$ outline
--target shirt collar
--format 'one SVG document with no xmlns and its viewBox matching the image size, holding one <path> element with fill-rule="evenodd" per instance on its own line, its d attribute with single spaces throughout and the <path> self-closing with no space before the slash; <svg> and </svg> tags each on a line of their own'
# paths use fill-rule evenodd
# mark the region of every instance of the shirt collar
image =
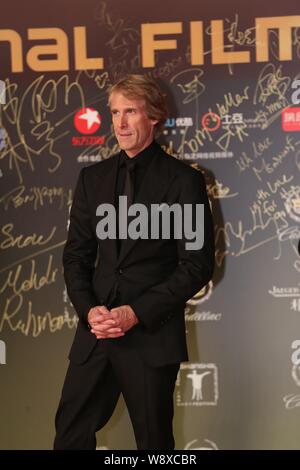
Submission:
<svg viewBox="0 0 300 470">
<path fill-rule="evenodd" d="M 136 166 L 140 168 L 141 167 L 147 166 L 150 162 L 154 154 L 157 149 L 157 144 L 153 139 L 153 142 L 147 147 L 139 153 L 134 157 L 128 157 L 125 151 L 122 150 L 120 153 L 119 164 L 119 166 L 122 166 L 125 161 L 132 160 L 134 160 Z"/>
</svg>

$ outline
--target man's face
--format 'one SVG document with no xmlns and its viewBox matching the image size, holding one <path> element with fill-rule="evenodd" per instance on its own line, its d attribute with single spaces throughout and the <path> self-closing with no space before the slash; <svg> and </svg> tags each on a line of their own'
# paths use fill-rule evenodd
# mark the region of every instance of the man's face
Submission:
<svg viewBox="0 0 300 470">
<path fill-rule="evenodd" d="M 110 98 L 110 107 L 115 134 L 121 149 L 125 151 L 129 157 L 133 157 L 151 144 L 154 134 L 154 126 L 159 121 L 149 119 L 146 112 L 144 100 L 126 98 L 121 92 L 113 92 Z"/>
</svg>

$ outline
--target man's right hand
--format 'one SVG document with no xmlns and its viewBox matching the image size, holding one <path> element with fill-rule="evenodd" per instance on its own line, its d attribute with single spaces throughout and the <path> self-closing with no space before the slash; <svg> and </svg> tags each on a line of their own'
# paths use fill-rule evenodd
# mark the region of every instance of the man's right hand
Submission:
<svg viewBox="0 0 300 470">
<path fill-rule="evenodd" d="M 117 322 L 112 316 L 111 312 L 104 306 L 96 306 L 91 308 L 88 314 L 88 322 L 91 327 L 91 333 L 95 334 L 97 339 L 116 338 L 124 335 L 124 333 L 120 327 L 115 327 Z"/>
</svg>

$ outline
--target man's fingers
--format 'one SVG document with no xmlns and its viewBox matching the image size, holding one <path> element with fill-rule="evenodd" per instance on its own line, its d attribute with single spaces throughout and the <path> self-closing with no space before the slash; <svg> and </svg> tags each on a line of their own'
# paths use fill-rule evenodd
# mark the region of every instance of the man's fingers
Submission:
<svg viewBox="0 0 300 470">
<path fill-rule="evenodd" d="M 120 309 L 116 307 L 117 308 L 113 308 L 110 312 L 111 316 L 114 318 L 116 318 L 122 313 Z"/>
<path fill-rule="evenodd" d="M 88 315 L 88 319 L 91 323 L 97 319 L 106 316 L 110 316 L 110 312 L 107 308 L 106 306 L 95 306 L 89 311 Z"/>
<path fill-rule="evenodd" d="M 110 326 L 118 327 L 121 328 L 121 324 L 119 320 L 115 320 L 110 318 L 110 319 L 103 320 L 103 319 L 98 321 L 94 321 L 90 323 L 91 327 L 96 329 L 100 327 L 102 327 L 105 329 Z"/>
<path fill-rule="evenodd" d="M 98 313 L 94 315 L 93 314 L 92 321 L 102 321 L 104 320 L 113 319 L 113 317 L 110 313 L 108 314 L 100 314 Z"/>
<path fill-rule="evenodd" d="M 116 324 L 116 321 L 114 319 L 110 318 L 104 319 L 103 315 L 98 317 L 93 319 L 90 323 L 92 326 L 95 325 L 114 325 Z"/>
<path fill-rule="evenodd" d="M 103 325 L 98 325 L 100 326 L 93 327 L 91 330 L 92 333 L 98 334 L 102 334 L 117 333 L 122 332 L 122 329 L 118 327 L 110 327 L 108 324 L 104 329 Z"/>
<path fill-rule="evenodd" d="M 97 306 L 95 307 L 96 311 L 97 311 L 101 313 L 105 313 L 105 314 L 109 313 L 109 311 L 106 306 Z"/>
<path fill-rule="evenodd" d="M 99 339 L 115 338 L 119 337 L 124 336 L 125 333 L 124 332 L 120 332 L 120 333 L 102 334 L 96 334 L 96 338 Z"/>
</svg>

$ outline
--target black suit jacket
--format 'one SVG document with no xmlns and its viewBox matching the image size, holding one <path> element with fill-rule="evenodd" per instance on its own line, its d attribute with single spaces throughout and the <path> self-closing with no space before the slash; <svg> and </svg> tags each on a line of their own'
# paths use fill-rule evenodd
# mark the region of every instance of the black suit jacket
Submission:
<svg viewBox="0 0 300 470">
<path fill-rule="evenodd" d="M 200 250 L 186 250 L 186 239 L 128 240 L 122 243 L 121 253 L 117 255 L 116 241 L 112 239 L 99 240 L 96 235 L 96 226 L 100 219 L 95 214 L 98 205 L 104 203 L 114 204 L 116 179 L 118 168 L 118 155 L 81 170 L 74 195 L 70 216 L 69 232 L 63 255 L 64 275 L 68 293 L 79 317 L 78 326 L 69 356 L 70 360 L 79 363 L 85 362 L 98 341 L 88 328 L 87 317 L 90 308 L 97 305 L 105 305 L 109 307 L 125 304 L 131 305 L 140 322 L 120 338 L 101 340 L 111 342 L 110 347 L 123 348 L 136 348 L 147 363 L 153 366 L 159 366 L 188 360 L 185 331 L 184 312 L 186 301 L 194 296 L 211 279 L 214 262 L 214 247 L 213 224 L 203 176 L 199 171 L 168 155 L 157 144 L 157 150 L 148 168 L 139 191 L 135 198 L 135 202 L 144 204 L 149 208 L 151 203 L 177 203 L 204 204 L 205 210 L 204 228 L 205 232 L 204 245 Z"/>
</svg>

